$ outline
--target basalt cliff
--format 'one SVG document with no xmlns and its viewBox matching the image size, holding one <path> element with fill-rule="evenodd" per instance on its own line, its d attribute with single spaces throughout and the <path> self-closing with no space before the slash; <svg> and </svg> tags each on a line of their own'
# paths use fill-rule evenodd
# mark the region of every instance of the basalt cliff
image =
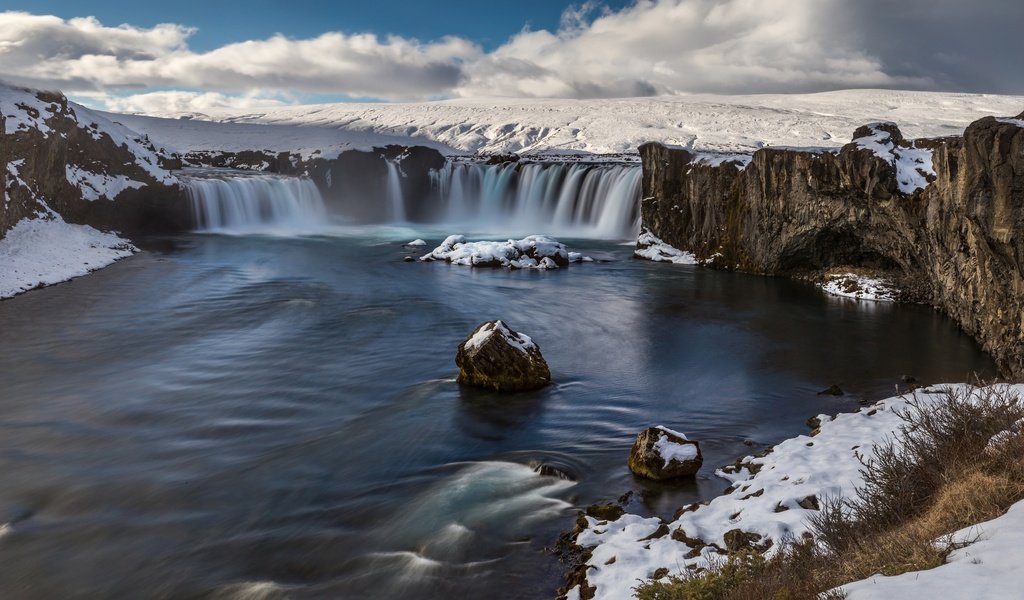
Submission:
<svg viewBox="0 0 1024 600">
<path fill-rule="evenodd" d="M 754 153 L 748 163 L 705 161 L 686 150 L 652 143 L 640 146 L 643 169 L 642 221 L 650 233 L 678 249 L 691 252 L 707 266 L 761 274 L 819 278 L 836 271 L 864 272 L 887 278 L 900 288 L 904 300 L 928 303 L 948 313 L 994 357 L 1004 376 L 1024 380 L 1024 117 L 1013 119 L 984 118 L 970 125 L 961 137 L 905 141 L 894 123 L 863 126 L 840 152 L 764 148 Z"/>
</svg>

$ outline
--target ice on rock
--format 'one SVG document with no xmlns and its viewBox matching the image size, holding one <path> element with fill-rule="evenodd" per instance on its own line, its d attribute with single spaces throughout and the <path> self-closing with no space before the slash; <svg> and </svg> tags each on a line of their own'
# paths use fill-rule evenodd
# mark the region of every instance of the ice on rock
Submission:
<svg viewBox="0 0 1024 600">
<path fill-rule="evenodd" d="M 636 250 L 634 252 L 634 256 L 657 262 L 671 262 L 677 264 L 685 264 L 689 265 L 698 264 L 696 256 L 689 252 L 683 251 L 673 247 L 654 235 L 645 228 L 638 237 Z"/>
</svg>

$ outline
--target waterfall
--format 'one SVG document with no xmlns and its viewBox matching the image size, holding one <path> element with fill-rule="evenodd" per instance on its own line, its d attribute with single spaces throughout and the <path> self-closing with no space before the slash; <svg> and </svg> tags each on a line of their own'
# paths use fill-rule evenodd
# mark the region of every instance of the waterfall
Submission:
<svg viewBox="0 0 1024 600">
<path fill-rule="evenodd" d="M 224 232 L 263 232 L 316 229 L 322 227 L 327 221 L 326 207 L 317 187 L 310 179 L 269 174 L 210 169 L 189 171 L 181 175 L 191 202 L 196 228 L 201 231 Z"/>
<path fill-rule="evenodd" d="M 404 222 L 406 218 L 404 198 L 401 186 L 399 167 L 396 161 L 387 160 L 387 177 L 386 186 L 390 216 L 393 222 Z"/>
<path fill-rule="evenodd" d="M 492 165 L 466 161 L 451 161 L 432 177 L 444 205 L 439 221 L 488 227 L 513 228 L 541 232 L 556 232 L 607 238 L 633 238 L 639 230 L 639 205 L 642 171 L 639 165 L 590 163 L 508 163 Z"/>
</svg>

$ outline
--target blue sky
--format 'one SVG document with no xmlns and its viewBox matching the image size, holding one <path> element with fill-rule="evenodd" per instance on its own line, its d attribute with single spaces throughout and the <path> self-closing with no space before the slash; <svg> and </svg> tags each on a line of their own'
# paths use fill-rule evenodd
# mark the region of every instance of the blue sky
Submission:
<svg viewBox="0 0 1024 600">
<path fill-rule="evenodd" d="M 557 29 L 563 11 L 569 6 L 583 4 L 582 0 L 441 1 L 435 0 L 383 0 L 329 1 L 297 0 L 289 2 L 270 0 L 253 0 L 245 2 L 178 0 L 169 2 L 97 0 L 32 0 L 19 8 L 37 14 L 52 14 L 65 18 L 94 16 L 107 25 L 129 24 L 142 27 L 151 27 L 161 23 L 174 23 L 199 28 L 189 42 L 193 50 L 206 51 L 228 43 L 268 37 L 278 32 L 293 38 L 308 38 L 327 32 L 394 34 L 426 41 L 452 35 L 473 40 L 487 50 L 497 47 L 526 26 L 532 29 Z M 630 4 L 632 0 L 603 0 L 600 4 L 615 10 Z"/>
</svg>

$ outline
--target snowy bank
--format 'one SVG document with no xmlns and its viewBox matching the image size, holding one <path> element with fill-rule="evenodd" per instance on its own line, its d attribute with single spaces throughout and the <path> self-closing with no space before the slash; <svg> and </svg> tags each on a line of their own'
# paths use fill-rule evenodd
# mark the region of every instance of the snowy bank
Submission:
<svg viewBox="0 0 1024 600">
<path fill-rule="evenodd" d="M 38 287 L 63 282 L 109 265 L 138 251 L 131 243 L 115 234 L 101 232 L 89 226 L 68 224 L 58 216 L 53 214 L 42 217 L 20 220 L 0 241 L 0 298 L 7 298 Z"/>
<path fill-rule="evenodd" d="M 826 498 L 851 497 L 862 482 L 860 456 L 870 456 L 875 446 L 891 438 L 905 422 L 898 414 L 914 398 L 903 396 L 886 399 L 853 413 L 817 417 L 821 426 L 814 432 L 784 441 L 760 457 L 747 456 L 733 466 L 721 469 L 716 473 L 732 483 L 727 493 L 703 504 L 689 506 L 673 521 L 663 522 L 660 518 L 626 514 L 610 522 L 586 516 L 587 527 L 578 534 L 576 544 L 593 549 L 586 563 L 587 584 L 596 588 L 595 598 L 619 600 L 633 597 L 632 588 L 643 579 L 680 573 L 688 567 L 706 566 L 723 551 L 753 548 L 770 553 L 785 539 L 799 539 L 809 531 L 808 517 L 814 515 Z M 971 385 L 942 386 L 918 392 L 916 400 L 923 405 L 944 401 L 947 390 L 971 391 Z M 1012 534 L 1000 534 L 998 544 L 1009 543 Z M 1012 386 L 1013 392 L 1024 393 L 1024 386 Z M 579 586 L 570 590 L 569 598 L 579 593 Z"/>
<path fill-rule="evenodd" d="M 877 576 L 843 586 L 842 590 L 847 594 L 847 600 L 887 600 L 893 598 L 940 598 L 944 600 L 1002 600 L 1021 597 L 1024 589 L 1024 570 L 1020 569 L 1021 554 L 1024 549 L 1024 502 L 1018 502 L 1003 515 L 990 521 L 960 530 L 952 535 L 952 543 L 965 545 L 950 554 L 945 564 L 931 570 L 911 572 L 892 577 Z"/>
</svg>

